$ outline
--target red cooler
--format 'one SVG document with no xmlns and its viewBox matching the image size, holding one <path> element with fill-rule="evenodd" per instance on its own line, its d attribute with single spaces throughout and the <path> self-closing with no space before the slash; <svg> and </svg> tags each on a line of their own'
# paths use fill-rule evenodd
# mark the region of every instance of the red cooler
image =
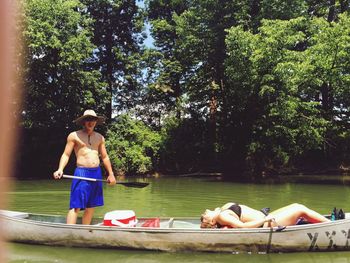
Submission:
<svg viewBox="0 0 350 263">
<path fill-rule="evenodd" d="M 137 223 L 137 218 L 136 220 L 135 212 L 131 210 L 114 210 L 116 211 L 107 212 L 104 217 L 103 225 L 108 226 L 127 227 L 135 227 Z"/>
</svg>

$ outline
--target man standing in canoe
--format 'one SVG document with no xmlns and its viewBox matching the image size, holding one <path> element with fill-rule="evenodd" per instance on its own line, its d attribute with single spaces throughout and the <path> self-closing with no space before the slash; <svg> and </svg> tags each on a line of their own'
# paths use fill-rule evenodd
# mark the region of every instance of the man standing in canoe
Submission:
<svg viewBox="0 0 350 263">
<path fill-rule="evenodd" d="M 67 142 L 63 153 L 60 159 L 58 170 L 54 172 L 53 176 L 56 180 L 62 178 L 64 169 L 68 162 L 73 149 L 76 156 L 76 168 L 74 174 L 75 176 L 86 177 L 97 179 L 102 179 L 102 172 L 100 166 L 100 156 L 108 175 L 107 180 L 111 186 L 117 183 L 113 172 L 111 163 L 105 147 L 105 140 L 103 136 L 94 130 L 95 126 L 104 123 L 106 117 L 99 116 L 92 110 L 86 110 L 82 116 L 73 121 L 84 128 L 69 134 L 67 138 Z M 73 179 L 71 188 L 70 203 L 70 209 L 67 215 L 67 224 L 75 224 L 80 210 L 85 210 L 82 219 L 82 224 L 90 224 L 92 219 L 95 207 L 104 205 L 102 187 L 102 182 L 94 182 L 76 179 Z"/>
</svg>

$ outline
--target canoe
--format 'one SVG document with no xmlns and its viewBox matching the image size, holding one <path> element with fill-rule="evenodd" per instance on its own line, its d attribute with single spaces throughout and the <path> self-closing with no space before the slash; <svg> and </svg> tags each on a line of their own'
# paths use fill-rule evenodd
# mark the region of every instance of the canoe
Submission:
<svg viewBox="0 0 350 263">
<path fill-rule="evenodd" d="M 139 218 L 136 227 L 118 227 L 101 225 L 102 219 L 96 219 L 92 225 L 65 225 L 65 217 L 61 216 L 36 214 L 4 210 L 0 210 L 0 229 L 8 241 L 24 243 L 58 246 L 102 248 L 115 248 L 170 251 L 198 251 L 239 253 L 243 252 L 258 253 L 287 252 L 316 251 L 340 251 L 349 250 L 350 232 L 350 214 L 346 213 L 346 219 L 323 223 L 289 226 L 281 231 L 277 228 L 215 229 L 199 229 L 199 218 L 160 218 L 160 227 L 141 227 L 148 218 Z"/>
</svg>

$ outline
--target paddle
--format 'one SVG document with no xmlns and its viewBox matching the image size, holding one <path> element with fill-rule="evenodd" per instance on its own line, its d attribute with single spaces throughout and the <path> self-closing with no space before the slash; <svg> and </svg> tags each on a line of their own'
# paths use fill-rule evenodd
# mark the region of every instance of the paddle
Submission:
<svg viewBox="0 0 350 263">
<path fill-rule="evenodd" d="M 120 184 L 127 187 L 142 188 L 143 188 L 149 185 L 149 183 L 137 182 L 116 182 L 116 184 Z M 83 177 L 68 175 L 64 175 L 61 177 L 69 179 L 77 179 L 89 181 L 95 181 L 93 182 L 99 181 L 104 182 L 108 182 L 107 180 L 101 179 L 97 179 L 93 178 Z"/>
</svg>

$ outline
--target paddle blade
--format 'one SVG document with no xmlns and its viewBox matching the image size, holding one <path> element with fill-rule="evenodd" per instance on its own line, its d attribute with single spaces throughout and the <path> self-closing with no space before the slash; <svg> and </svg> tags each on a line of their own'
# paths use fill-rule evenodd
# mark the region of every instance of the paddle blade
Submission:
<svg viewBox="0 0 350 263">
<path fill-rule="evenodd" d="M 117 184 L 120 184 L 127 187 L 142 188 L 143 188 L 149 185 L 149 183 L 139 182 L 117 182 Z"/>
</svg>

